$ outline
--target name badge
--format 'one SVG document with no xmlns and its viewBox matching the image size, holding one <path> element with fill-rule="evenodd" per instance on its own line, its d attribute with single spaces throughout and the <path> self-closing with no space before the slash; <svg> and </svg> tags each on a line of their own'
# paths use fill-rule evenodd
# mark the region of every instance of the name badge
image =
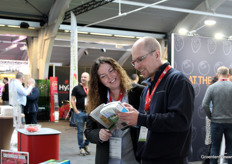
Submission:
<svg viewBox="0 0 232 164">
<path fill-rule="evenodd" d="M 84 105 L 87 105 L 87 96 L 84 101 Z"/>
<path fill-rule="evenodd" d="M 116 137 L 111 137 L 110 140 L 110 146 L 109 144 L 110 148 L 109 157 L 112 158 L 121 159 L 122 157 L 122 138 Z"/>
<path fill-rule="evenodd" d="M 147 138 L 148 129 L 146 127 L 142 126 L 141 125 L 139 136 L 139 141 L 141 141 L 145 142 Z"/>
</svg>

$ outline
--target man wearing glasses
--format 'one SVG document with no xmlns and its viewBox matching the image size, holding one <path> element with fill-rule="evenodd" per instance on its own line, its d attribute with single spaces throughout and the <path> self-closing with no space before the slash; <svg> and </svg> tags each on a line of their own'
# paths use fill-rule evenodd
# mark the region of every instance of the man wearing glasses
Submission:
<svg viewBox="0 0 232 164">
<path fill-rule="evenodd" d="M 140 102 L 139 113 L 129 104 L 125 104 L 129 111 L 125 113 L 119 113 L 119 118 L 123 121 L 132 126 L 136 126 L 140 127 L 140 130 L 137 154 L 141 159 L 143 164 L 188 164 L 188 157 L 191 147 L 192 118 L 194 107 L 194 100 L 195 96 L 193 86 L 186 76 L 174 69 L 167 63 L 162 63 L 161 58 L 161 47 L 159 43 L 156 39 L 149 37 L 144 37 L 135 42 L 132 48 L 132 65 L 147 79 L 148 85 L 144 90 L 140 98 Z"/>
</svg>

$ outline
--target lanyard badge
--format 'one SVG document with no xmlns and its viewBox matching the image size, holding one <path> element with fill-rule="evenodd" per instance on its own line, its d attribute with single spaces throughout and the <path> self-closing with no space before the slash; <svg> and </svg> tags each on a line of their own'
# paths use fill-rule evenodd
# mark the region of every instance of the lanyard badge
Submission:
<svg viewBox="0 0 232 164">
<path fill-rule="evenodd" d="M 146 95 L 145 108 L 145 113 L 147 114 L 149 112 L 149 108 L 150 106 L 151 100 L 155 92 L 155 91 L 157 88 L 159 84 L 163 78 L 168 72 L 171 68 L 171 67 L 169 64 L 164 70 L 160 76 L 159 77 L 155 85 L 155 86 L 152 91 L 151 95 L 149 96 L 150 91 L 149 87 Z"/>
</svg>

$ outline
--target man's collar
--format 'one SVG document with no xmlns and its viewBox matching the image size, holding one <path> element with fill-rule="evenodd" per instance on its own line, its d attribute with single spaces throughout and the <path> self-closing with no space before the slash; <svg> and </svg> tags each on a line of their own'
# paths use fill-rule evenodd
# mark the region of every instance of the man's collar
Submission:
<svg viewBox="0 0 232 164">
<path fill-rule="evenodd" d="M 170 66 L 169 62 L 165 62 L 167 63 L 162 64 L 159 68 L 155 73 L 155 77 L 154 77 L 153 81 L 150 82 L 152 83 L 158 80 L 159 77 L 164 70 L 169 64 Z"/>
</svg>

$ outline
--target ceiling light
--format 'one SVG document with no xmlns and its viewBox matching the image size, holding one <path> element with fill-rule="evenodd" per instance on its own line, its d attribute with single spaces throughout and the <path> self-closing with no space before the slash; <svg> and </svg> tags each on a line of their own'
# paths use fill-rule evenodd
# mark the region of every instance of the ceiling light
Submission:
<svg viewBox="0 0 232 164">
<path fill-rule="evenodd" d="M 180 28 L 178 32 L 178 33 L 182 35 L 186 35 L 188 31 L 188 30 L 184 28 Z"/>
<path fill-rule="evenodd" d="M 5 47 L 5 51 L 8 51 L 17 47 L 19 45 L 15 44 L 13 44 L 11 45 L 6 48 Z"/>
<path fill-rule="evenodd" d="M 27 46 L 26 45 L 22 45 L 24 46 L 20 47 L 21 52 L 22 51 L 27 50 Z"/>
<path fill-rule="evenodd" d="M 130 38 L 136 38 L 134 36 L 130 36 L 122 35 L 115 35 L 113 36 L 117 37 Z"/>
<path fill-rule="evenodd" d="M 82 32 L 78 31 L 78 34 L 88 34 L 88 32 Z"/>
<path fill-rule="evenodd" d="M 106 36 L 112 36 L 112 34 L 108 34 L 100 33 L 89 33 L 93 35 Z"/>
<path fill-rule="evenodd" d="M 123 47 L 122 44 L 115 44 L 115 48 L 120 49 Z"/>
<path fill-rule="evenodd" d="M 214 20 L 205 20 L 204 23 L 205 25 L 210 26 L 217 24 L 216 23 L 216 21 Z"/>
<path fill-rule="evenodd" d="M 27 38 L 27 36 L 22 36 L 20 35 L 17 39 L 12 42 L 15 43 L 16 43 L 21 41 Z"/>
<path fill-rule="evenodd" d="M 20 28 L 20 26 L 8 25 L 8 27 L 16 28 Z"/>
<path fill-rule="evenodd" d="M 224 37 L 225 36 L 221 33 L 217 33 L 214 35 L 215 39 L 223 39 Z"/>
</svg>

